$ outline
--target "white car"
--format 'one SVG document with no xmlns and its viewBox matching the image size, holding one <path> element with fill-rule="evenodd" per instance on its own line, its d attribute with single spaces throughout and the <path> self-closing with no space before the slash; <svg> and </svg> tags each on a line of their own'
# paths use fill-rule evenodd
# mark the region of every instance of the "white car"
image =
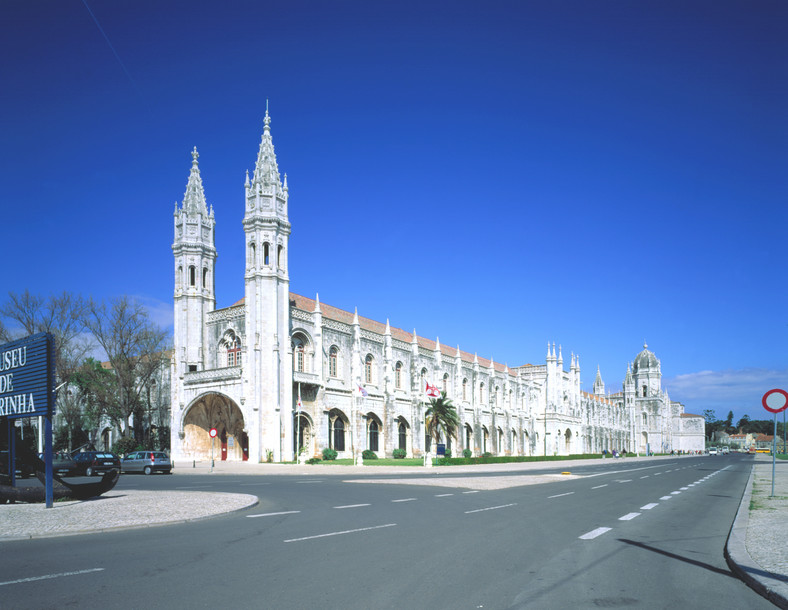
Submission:
<svg viewBox="0 0 788 610">
<path fill-rule="evenodd" d="M 708 451 L 709 455 L 718 455 L 718 451 L 716 447 L 710 447 Z"/>
</svg>

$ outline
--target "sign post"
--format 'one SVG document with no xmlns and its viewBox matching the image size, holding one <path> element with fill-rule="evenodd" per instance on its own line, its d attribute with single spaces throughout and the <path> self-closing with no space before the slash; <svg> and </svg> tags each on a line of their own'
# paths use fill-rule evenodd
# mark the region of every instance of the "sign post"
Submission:
<svg viewBox="0 0 788 610">
<path fill-rule="evenodd" d="M 55 411 L 55 391 L 54 387 L 55 375 L 54 336 L 48 333 L 41 333 L 0 346 L 0 418 L 7 418 L 11 483 L 15 486 L 15 420 L 38 416 L 44 418 L 45 480 L 45 500 L 47 509 L 53 507 L 52 460 L 52 421 Z"/>
<path fill-rule="evenodd" d="M 210 472 L 213 473 L 214 463 L 214 442 L 217 435 L 217 428 L 211 428 L 209 432 L 211 439 L 211 467 Z"/>
<path fill-rule="evenodd" d="M 762 405 L 768 411 L 774 414 L 773 444 L 772 453 L 773 460 L 771 497 L 774 497 L 774 484 L 775 474 L 776 452 L 777 426 L 777 413 L 784 411 L 788 408 L 788 392 L 781 389 L 773 389 L 766 392 L 762 398 Z"/>
</svg>

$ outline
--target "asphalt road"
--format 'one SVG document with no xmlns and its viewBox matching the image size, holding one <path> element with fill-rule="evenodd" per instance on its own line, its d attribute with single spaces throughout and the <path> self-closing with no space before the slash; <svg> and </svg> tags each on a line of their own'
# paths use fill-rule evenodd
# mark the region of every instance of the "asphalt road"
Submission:
<svg viewBox="0 0 788 610">
<path fill-rule="evenodd" d="M 471 491 L 460 488 L 352 482 L 318 466 L 310 476 L 187 475 L 123 476 L 117 489 L 176 489 L 239 492 L 259 495 L 260 505 L 246 511 L 199 522 L 102 534 L 6 542 L 0 545 L 0 608 L 150 608 L 154 607 L 357 608 L 774 608 L 730 573 L 722 553 L 749 474 L 751 457 L 737 455 L 634 462 L 618 460 L 573 469 L 583 478 L 491 491 Z M 353 480 L 409 477 L 382 477 L 370 467 L 370 474 Z M 451 475 L 451 470 L 435 469 L 438 476 Z M 553 474 L 560 465 L 551 464 L 544 470 Z"/>
</svg>

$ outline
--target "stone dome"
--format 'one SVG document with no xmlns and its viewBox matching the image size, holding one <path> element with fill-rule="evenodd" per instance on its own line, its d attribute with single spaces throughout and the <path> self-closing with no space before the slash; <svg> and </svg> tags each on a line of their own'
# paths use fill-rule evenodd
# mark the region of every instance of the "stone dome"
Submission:
<svg viewBox="0 0 788 610">
<path fill-rule="evenodd" d="M 639 371 L 645 369 L 659 369 L 659 362 L 654 353 L 647 349 L 647 344 L 644 343 L 644 348 L 635 358 L 633 366 L 633 372 L 637 373 Z"/>
</svg>

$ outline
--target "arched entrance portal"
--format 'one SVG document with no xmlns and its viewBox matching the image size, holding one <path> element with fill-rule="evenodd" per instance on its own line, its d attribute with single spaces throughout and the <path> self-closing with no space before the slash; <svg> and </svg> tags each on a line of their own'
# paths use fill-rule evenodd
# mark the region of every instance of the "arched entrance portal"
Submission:
<svg viewBox="0 0 788 610">
<path fill-rule="evenodd" d="M 212 442 L 209 432 L 211 428 L 217 428 L 217 437 L 214 441 L 213 452 L 214 459 L 233 461 L 246 461 L 248 457 L 248 438 L 244 428 L 244 421 L 242 413 L 234 401 L 222 394 L 211 393 L 202 396 L 195 401 L 186 413 L 183 423 L 184 438 L 183 443 L 184 452 L 190 459 L 211 459 Z"/>
</svg>

